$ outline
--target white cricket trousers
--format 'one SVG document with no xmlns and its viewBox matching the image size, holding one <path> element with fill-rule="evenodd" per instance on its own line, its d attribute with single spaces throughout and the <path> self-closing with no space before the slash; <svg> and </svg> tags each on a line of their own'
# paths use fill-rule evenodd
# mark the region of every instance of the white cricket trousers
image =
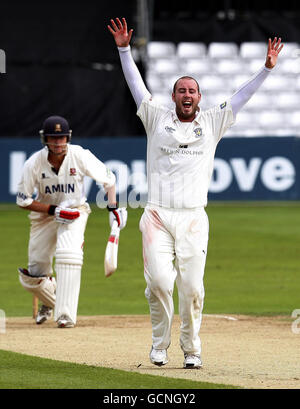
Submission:
<svg viewBox="0 0 300 409">
<path fill-rule="evenodd" d="M 39 276 L 51 276 L 53 272 L 52 267 L 54 256 L 55 258 L 56 282 L 57 282 L 56 293 L 56 298 L 54 314 L 55 321 L 63 314 L 67 314 L 75 324 L 77 317 L 77 311 L 80 287 L 81 275 L 81 270 L 83 262 L 83 252 L 84 234 L 89 213 L 88 210 L 80 211 L 80 217 L 70 224 L 63 224 L 56 222 L 53 217 L 46 217 L 40 220 L 32 220 L 28 250 L 28 269 L 32 275 Z"/>
<path fill-rule="evenodd" d="M 201 325 L 204 296 L 204 288 L 203 281 L 207 250 L 209 228 L 208 217 L 203 207 L 191 209 L 180 209 L 164 208 L 152 205 L 147 205 L 140 221 L 140 229 L 142 233 L 143 243 L 144 273 L 147 286 L 145 292 L 149 304 L 152 327 L 152 344 L 154 349 L 167 349 L 171 341 L 171 330 L 174 313 L 173 292 L 175 280 L 177 285 L 179 300 L 179 313 L 181 321 L 180 334 L 180 345 L 184 353 L 201 354 L 201 344 L 199 333 Z"/>
</svg>

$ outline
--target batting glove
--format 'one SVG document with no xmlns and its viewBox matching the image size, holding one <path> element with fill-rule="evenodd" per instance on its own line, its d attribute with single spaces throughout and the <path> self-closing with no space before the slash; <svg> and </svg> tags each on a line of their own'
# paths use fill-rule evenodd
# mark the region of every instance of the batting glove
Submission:
<svg viewBox="0 0 300 409">
<path fill-rule="evenodd" d="M 48 214 L 53 215 L 54 215 L 55 219 L 58 223 L 66 224 L 70 224 L 71 223 L 80 216 L 80 211 L 79 213 L 78 209 L 64 208 L 57 206 L 50 206 L 49 209 Z"/>
<path fill-rule="evenodd" d="M 125 226 L 127 221 L 127 209 L 125 208 L 118 208 L 118 205 L 108 205 L 107 208 L 109 211 L 109 219 L 110 227 L 112 227 L 113 222 L 116 220 L 121 231 Z"/>
</svg>

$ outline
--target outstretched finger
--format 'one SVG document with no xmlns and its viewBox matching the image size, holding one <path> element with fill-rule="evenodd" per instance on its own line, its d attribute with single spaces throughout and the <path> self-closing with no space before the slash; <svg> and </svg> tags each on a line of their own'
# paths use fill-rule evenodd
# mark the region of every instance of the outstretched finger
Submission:
<svg viewBox="0 0 300 409">
<path fill-rule="evenodd" d="M 123 27 L 125 31 L 126 33 L 127 31 L 127 23 L 125 18 L 123 17 L 122 19 Z"/>
<path fill-rule="evenodd" d="M 278 55 L 282 49 L 284 45 L 285 44 L 281 44 L 280 48 L 277 50 Z"/>
<path fill-rule="evenodd" d="M 130 42 L 132 36 L 133 30 L 134 29 L 130 29 L 128 35 L 128 41 Z"/>
<path fill-rule="evenodd" d="M 281 42 L 281 38 L 280 37 L 276 45 L 275 46 L 275 50 L 277 51 L 279 47 Z"/>
<path fill-rule="evenodd" d="M 268 54 L 271 49 L 271 38 L 269 38 L 268 43 L 268 49 L 267 52 L 268 50 Z"/>
<path fill-rule="evenodd" d="M 277 37 L 275 37 L 272 42 L 272 47 L 273 49 L 277 41 Z"/>
<path fill-rule="evenodd" d="M 118 28 L 114 20 L 113 19 L 109 20 L 111 21 L 111 24 L 114 30 L 117 31 L 118 31 Z"/>
<path fill-rule="evenodd" d="M 124 29 L 123 28 L 123 26 L 119 18 L 116 18 L 117 23 L 120 30 Z"/>
<path fill-rule="evenodd" d="M 114 36 L 115 32 L 110 26 L 111 25 L 107 25 L 107 27 L 112 34 L 113 34 Z"/>
</svg>

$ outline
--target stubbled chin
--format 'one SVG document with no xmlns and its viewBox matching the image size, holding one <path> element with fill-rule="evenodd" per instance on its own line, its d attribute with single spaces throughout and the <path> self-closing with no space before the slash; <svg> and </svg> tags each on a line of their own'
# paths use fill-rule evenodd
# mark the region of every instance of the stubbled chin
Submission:
<svg viewBox="0 0 300 409">
<path fill-rule="evenodd" d="M 177 110 L 177 115 L 179 119 L 186 119 L 186 120 L 190 118 L 194 119 L 195 113 L 192 109 L 185 110 L 187 109 L 182 109 L 178 112 Z"/>
</svg>

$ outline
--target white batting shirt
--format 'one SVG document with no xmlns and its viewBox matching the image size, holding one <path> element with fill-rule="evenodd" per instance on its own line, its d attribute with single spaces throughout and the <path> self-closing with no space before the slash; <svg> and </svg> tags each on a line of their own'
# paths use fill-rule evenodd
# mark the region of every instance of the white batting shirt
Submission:
<svg viewBox="0 0 300 409">
<path fill-rule="evenodd" d="M 139 108 L 137 114 L 142 121 L 148 138 L 147 151 L 148 199 L 147 203 L 170 208 L 192 208 L 206 206 L 209 185 L 213 170 L 213 162 L 217 144 L 225 132 L 234 122 L 230 99 L 219 105 L 205 111 L 200 110 L 193 122 L 180 122 L 175 111 L 161 106 L 150 96 L 146 95 Z"/>
<path fill-rule="evenodd" d="M 18 186 L 17 201 L 18 205 L 24 207 L 29 206 L 34 200 L 51 205 L 59 205 L 62 203 L 69 203 L 68 207 L 74 208 L 84 205 L 87 200 L 84 191 L 84 176 L 89 176 L 97 182 L 103 185 L 105 189 L 109 188 L 115 184 L 115 175 L 94 155 L 88 150 L 76 145 L 68 145 L 67 152 L 58 173 L 56 173 L 52 166 L 48 161 L 48 148 L 44 148 L 35 153 L 25 162 L 22 177 Z M 33 196 L 35 190 L 37 191 L 37 195 L 33 200 Z"/>
</svg>

